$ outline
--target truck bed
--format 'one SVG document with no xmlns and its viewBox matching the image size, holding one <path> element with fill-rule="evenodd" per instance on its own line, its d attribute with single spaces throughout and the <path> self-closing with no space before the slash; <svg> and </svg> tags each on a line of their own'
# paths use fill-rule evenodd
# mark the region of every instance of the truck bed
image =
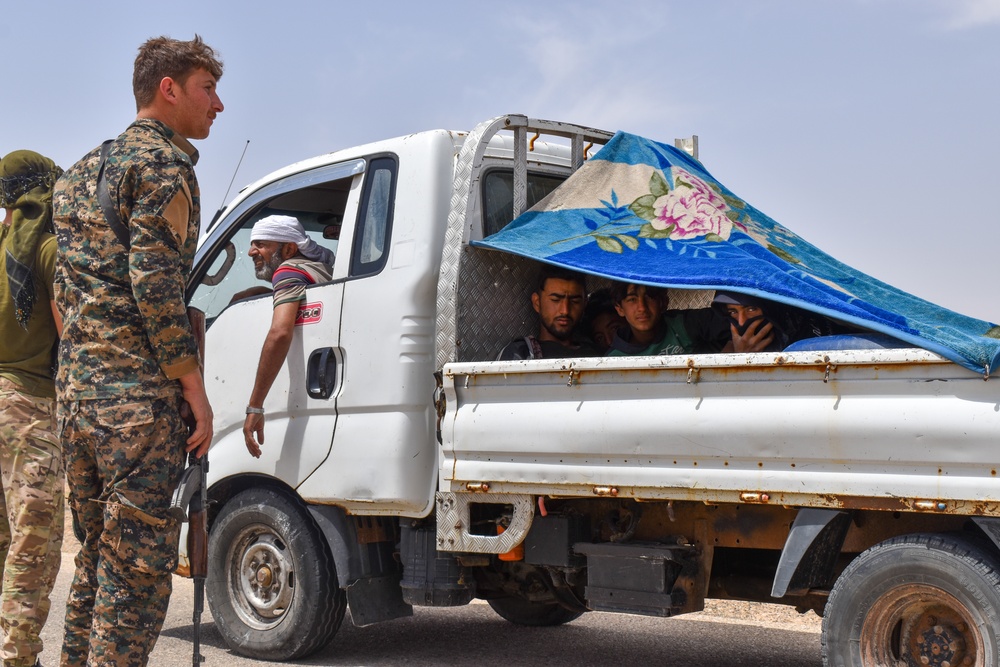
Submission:
<svg viewBox="0 0 1000 667">
<path fill-rule="evenodd" d="M 921 349 L 872 350 L 455 363 L 444 366 L 444 386 L 448 406 L 442 425 L 441 491 L 485 489 L 489 491 L 556 496 L 668 499 L 1000 516 L 1000 487 L 995 454 L 1000 432 L 1000 385 Z"/>
</svg>

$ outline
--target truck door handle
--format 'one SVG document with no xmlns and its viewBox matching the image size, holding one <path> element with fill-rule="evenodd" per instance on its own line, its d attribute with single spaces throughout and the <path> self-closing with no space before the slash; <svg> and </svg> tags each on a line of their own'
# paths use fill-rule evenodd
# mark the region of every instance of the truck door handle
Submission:
<svg viewBox="0 0 1000 667">
<path fill-rule="evenodd" d="M 335 388 L 337 372 L 337 361 L 332 347 L 325 347 L 313 351 L 310 355 L 307 365 L 307 392 L 310 397 L 316 399 L 327 399 L 332 395 Z"/>
</svg>

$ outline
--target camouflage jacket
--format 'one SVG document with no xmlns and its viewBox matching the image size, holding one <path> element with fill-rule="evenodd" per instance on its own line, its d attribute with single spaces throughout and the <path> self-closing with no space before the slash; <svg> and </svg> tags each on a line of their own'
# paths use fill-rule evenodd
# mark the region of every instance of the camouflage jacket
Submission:
<svg viewBox="0 0 1000 667">
<path fill-rule="evenodd" d="M 129 232 L 132 247 L 126 252 L 103 215 L 95 192 L 101 148 L 92 150 L 64 174 L 56 184 L 53 199 L 53 219 L 58 242 L 55 296 L 63 321 L 56 386 L 59 400 L 80 400 L 100 398 L 169 396 L 180 391 L 176 378 L 198 368 L 197 347 L 186 316 L 185 285 L 193 260 L 199 231 L 199 191 L 193 167 L 198 153 L 191 144 L 158 120 L 139 119 L 113 142 L 105 170 L 111 198 Z"/>
</svg>

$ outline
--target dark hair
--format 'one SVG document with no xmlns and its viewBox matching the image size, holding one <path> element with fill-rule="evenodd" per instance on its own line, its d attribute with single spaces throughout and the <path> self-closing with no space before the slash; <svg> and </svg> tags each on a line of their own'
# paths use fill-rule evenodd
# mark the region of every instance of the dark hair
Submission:
<svg viewBox="0 0 1000 667">
<path fill-rule="evenodd" d="M 610 288 L 600 288 L 588 295 L 587 303 L 583 317 L 583 323 L 588 326 L 596 317 L 604 313 L 611 313 L 616 314 Z"/>
<path fill-rule="evenodd" d="M 579 284 L 583 289 L 584 294 L 586 294 L 586 275 L 560 266 L 544 264 L 539 271 L 535 292 L 539 293 L 543 292 L 546 284 L 549 279 L 563 280 Z"/>
<path fill-rule="evenodd" d="M 163 78 L 170 77 L 182 86 L 191 74 L 198 69 L 204 69 L 217 79 L 221 78 L 223 71 L 223 64 L 216 51 L 202 41 L 197 33 L 192 41 L 181 41 L 162 36 L 149 39 L 140 46 L 134 63 L 133 80 L 133 91 L 137 107 L 140 111 L 152 102 Z"/>
<path fill-rule="evenodd" d="M 633 283 L 619 282 L 615 282 L 610 289 L 612 303 L 616 305 L 621 304 L 624 299 L 628 296 L 629 288 L 635 286 L 637 289 L 640 285 Z M 645 286 L 647 295 L 662 299 L 667 293 L 665 287 Z"/>
</svg>

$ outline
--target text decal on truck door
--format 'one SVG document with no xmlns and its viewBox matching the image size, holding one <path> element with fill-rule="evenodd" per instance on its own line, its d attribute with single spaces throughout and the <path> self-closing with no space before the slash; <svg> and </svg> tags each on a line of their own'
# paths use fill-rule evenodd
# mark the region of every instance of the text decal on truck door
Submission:
<svg viewBox="0 0 1000 667">
<path fill-rule="evenodd" d="M 323 306 L 322 302 L 303 304 L 299 309 L 296 316 L 295 326 L 300 326 L 318 323 L 322 320 Z"/>
</svg>

